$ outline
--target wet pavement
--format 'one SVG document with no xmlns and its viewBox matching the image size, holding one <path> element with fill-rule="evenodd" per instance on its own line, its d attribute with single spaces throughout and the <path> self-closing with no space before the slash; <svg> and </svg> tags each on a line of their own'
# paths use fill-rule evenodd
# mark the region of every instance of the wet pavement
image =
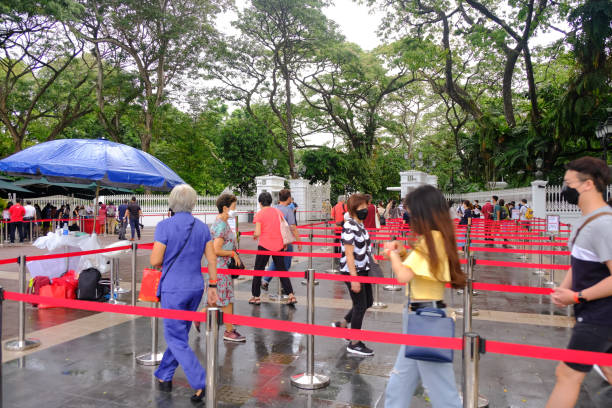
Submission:
<svg viewBox="0 0 612 408">
<path fill-rule="evenodd" d="M 3 364 L 3 397 L 4 407 L 178 407 L 192 407 L 189 397 L 192 393 L 180 368 L 176 372 L 173 392 L 169 394 L 156 391 L 153 375 L 155 368 L 136 364 L 135 356 L 149 351 L 151 335 L 150 318 L 127 318 L 114 322 L 105 314 L 59 309 L 38 310 L 27 306 L 27 331 L 58 337 L 69 329 L 75 333 L 51 346 L 45 346 Z M 384 392 L 399 346 L 377 343 L 367 343 L 376 352 L 374 357 L 356 357 L 345 352 L 346 343 L 340 339 L 316 337 L 315 371 L 329 376 L 331 380 L 329 387 L 314 391 L 299 390 L 291 385 L 290 376 L 304 371 L 306 362 L 305 335 L 240 327 L 239 331 L 248 338 L 245 344 L 221 342 L 219 346 L 219 379 L 218 398 L 220 407 L 378 407 L 384 406 Z M 565 348 L 571 332 L 571 320 L 563 309 L 550 316 L 550 303 L 544 296 L 483 292 L 474 298 L 474 306 L 482 312 L 473 322 L 474 330 L 486 339 Z M 480 373 L 480 392 L 489 398 L 491 407 L 543 407 L 553 386 L 556 362 L 491 354 L 481 356 Z M 292 280 L 299 302 L 296 308 L 266 301 L 259 307 L 249 305 L 250 281 L 239 280 L 236 287 L 236 314 L 302 322 L 306 321 L 305 288 L 297 278 Z M 349 304 L 346 286 L 342 282 L 322 281 L 316 288 L 316 323 L 327 324 L 343 317 Z M 369 310 L 364 321 L 364 330 L 400 332 L 402 304 L 406 301 L 402 291 L 394 292 L 380 290 L 380 299 L 389 306 L 381 311 Z M 536 285 L 540 280 L 528 269 L 476 268 L 476 277 L 482 282 Z M 612 387 L 606 387 L 595 373 L 590 373 L 581 392 L 579 407 L 612 407 Z M 14 337 L 17 332 L 17 305 L 13 302 L 4 302 L 2 340 Z M 0 282 L 8 291 L 17 289 L 16 265 L 1 265 Z M 33 254 L 44 253 L 27 246 L 5 247 L 0 250 L 0 258 L 12 257 L 22 252 Z M 190 342 L 201 361 L 205 361 L 205 339 L 192 330 Z M 420 389 L 413 399 L 413 408 L 429 407 L 426 390 Z M 130 258 L 127 254 L 120 262 L 122 280 L 129 288 Z M 446 301 L 452 307 L 461 307 L 462 296 L 448 289 Z M 314 259 L 314 270 L 324 271 L 330 268 L 329 259 Z M 518 257 L 506 254 L 487 254 L 487 259 L 519 261 Z M 456 353 L 454 364 L 457 384 L 461 384 L 461 357 Z M 148 251 L 139 251 L 139 269 L 147 265 Z M 294 263 L 292 270 L 305 270 L 308 262 L 303 258 Z M 242 248 L 255 249 L 251 238 L 243 238 Z M 253 267 L 254 256 L 243 256 L 247 267 Z M 142 242 L 151 242 L 151 228 L 143 238 Z M 457 335 L 461 333 L 462 321 L 457 319 Z M 276 278 L 270 286 L 273 293 L 276 289 Z M 102 239 L 110 244 L 113 236 Z M 315 252 L 323 252 L 322 247 L 315 247 Z"/>
</svg>

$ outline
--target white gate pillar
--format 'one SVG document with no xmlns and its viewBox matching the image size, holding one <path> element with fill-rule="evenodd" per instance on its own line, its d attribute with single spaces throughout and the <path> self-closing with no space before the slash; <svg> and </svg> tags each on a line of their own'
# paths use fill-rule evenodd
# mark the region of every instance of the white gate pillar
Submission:
<svg viewBox="0 0 612 408">
<path fill-rule="evenodd" d="M 532 187 L 532 201 L 531 205 L 534 212 L 534 217 L 542 218 L 546 218 L 546 186 L 548 182 L 543 180 L 536 180 L 531 183 Z"/>
</svg>

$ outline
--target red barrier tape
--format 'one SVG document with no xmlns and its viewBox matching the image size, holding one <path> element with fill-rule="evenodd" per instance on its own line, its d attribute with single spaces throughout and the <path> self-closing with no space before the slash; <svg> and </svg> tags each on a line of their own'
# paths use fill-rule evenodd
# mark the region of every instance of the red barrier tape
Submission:
<svg viewBox="0 0 612 408">
<path fill-rule="evenodd" d="M 337 328 L 319 325 L 311 325 L 303 323 L 229 314 L 223 314 L 224 321 L 233 324 L 271 330 L 336 338 L 349 338 L 357 340 L 381 343 L 462 350 L 462 339 L 441 337 L 412 335 L 395 333 Z M 117 313 L 179 320 L 206 321 L 205 313 L 176 310 L 135 306 L 111 305 L 103 303 L 53 298 L 5 291 L 5 299 L 9 300 L 49 304 L 54 306 L 93 311 Z M 604 366 L 612 366 L 612 354 L 582 351 L 527 345 L 486 340 L 486 352 L 532 358 L 562 361 L 586 364 L 598 364 Z"/>
<path fill-rule="evenodd" d="M 4 259 L 0 260 L 0 265 L 16 263 L 18 262 L 18 258 L 10 258 L 8 259 Z"/>
<path fill-rule="evenodd" d="M 561 270 L 569 270 L 571 265 L 542 264 L 532 263 L 512 262 L 500 261 L 486 260 L 476 259 L 476 265 L 505 267 L 524 268 L 550 269 Z"/>
<path fill-rule="evenodd" d="M 554 291 L 550 288 L 543 288 L 524 286 L 518 286 L 498 284 L 494 284 L 478 282 L 473 282 L 473 289 L 475 290 L 494 291 L 511 293 L 534 294 L 549 295 Z"/>
<path fill-rule="evenodd" d="M 494 341 L 486 341 L 486 352 L 509 355 L 532 358 L 561 361 L 584 364 L 597 364 L 603 366 L 612 366 L 612 354 L 574 350 L 537 346 L 510 343 Z"/>
<path fill-rule="evenodd" d="M 472 243 L 479 244 L 503 245 L 529 246 L 558 246 L 567 247 L 567 242 L 532 242 L 510 241 L 497 241 L 475 240 L 471 240 Z M 495 239 L 504 238 L 496 236 Z"/>
<path fill-rule="evenodd" d="M 475 252 L 505 253 L 527 254 L 558 255 L 563 256 L 572 254 L 570 251 L 565 251 L 543 250 L 528 250 L 516 249 L 496 248 L 474 247 L 469 247 L 470 251 Z"/>
</svg>

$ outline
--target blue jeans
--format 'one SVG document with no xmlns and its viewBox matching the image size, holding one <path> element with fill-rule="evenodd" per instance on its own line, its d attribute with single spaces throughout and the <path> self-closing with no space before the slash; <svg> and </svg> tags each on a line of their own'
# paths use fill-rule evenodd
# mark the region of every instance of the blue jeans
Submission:
<svg viewBox="0 0 612 408">
<path fill-rule="evenodd" d="M 179 364 L 181 365 L 191 387 L 196 390 L 205 388 L 206 371 L 201 365 L 198 358 L 189 345 L 189 331 L 193 321 L 187 321 L 171 319 L 163 319 L 164 335 L 167 344 L 167 348 L 164 354 L 159 367 L 155 372 L 155 376 L 162 381 L 171 381 Z M 203 294 L 203 289 L 179 292 L 162 292 L 161 303 L 161 308 L 191 311 L 197 311 L 199 305 Z"/>
<path fill-rule="evenodd" d="M 141 236 L 140 232 L 140 228 L 139 219 L 135 219 L 130 217 L 129 222 L 131 230 L 131 237 L 133 240 L 136 232 L 139 240 L 140 240 Z"/>
<path fill-rule="evenodd" d="M 401 345 L 400 349 L 385 392 L 385 408 L 409 408 L 413 395 L 420 379 L 434 408 L 461 408 L 462 404 L 457 390 L 452 363 L 442 363 L 419 361 L 405 357 L 405 346 Z M 409 313 L 407 305 L 403 312 L 403 333 L 407 333 Z"/>
<path fill-rule="evenodd" d="M 293 257 L 284 257 L 285 261 L 286 271 L 289 271 L 291 266 L 292 258 Z M 273 259 L 272 259 L 269 266 L 266 270 L 269 271 L 276 271 L 276 268 Z M 294 245 L 290 244 L 287 247 L 287 252 L 292 252 L 293 250 L 293 246 Z M 272 279 L 272 277 L 264 277 L 263 280 L 267 283 L 269 283 Z"/>
</svg>

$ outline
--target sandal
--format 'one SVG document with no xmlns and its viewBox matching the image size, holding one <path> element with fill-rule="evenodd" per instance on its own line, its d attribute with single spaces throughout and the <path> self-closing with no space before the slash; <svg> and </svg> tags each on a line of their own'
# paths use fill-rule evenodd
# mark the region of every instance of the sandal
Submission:
<svg viewBox="0 0 612 408">
<path fill-rule="evenodd" d="M 287 304 L 290 305 L 294 305 L 298 303 L 297 299 L 296 299 L 295 295 L 291 294 L 288 299 Z"/>
<path fill-rule="evenodd" d="M 260 305 L 261 303 L 261 301 L 259 297 L 252 297 L 249 301 L 248 303 L 254 305 Z"/>
</svg>

